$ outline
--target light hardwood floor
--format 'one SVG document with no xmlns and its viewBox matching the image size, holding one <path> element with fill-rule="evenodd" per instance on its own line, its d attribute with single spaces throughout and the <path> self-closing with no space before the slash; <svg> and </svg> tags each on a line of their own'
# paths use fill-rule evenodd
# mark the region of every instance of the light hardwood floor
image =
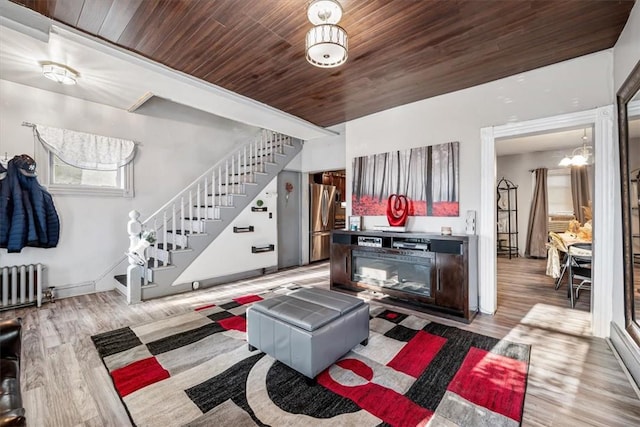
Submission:
<svg viewBox="0 0 640 427">
<path fill-rule="evenodd" d="M 640 402 L 605 340 L 590 337 L 588 292 L 582 295 L 577 309 L 570 309 L 565 287 L 555 292 L 552 280 L 544 275 L 544 261 L 521 259 L 498 259 L 498 311 L 495 316 L 480 315 L 469 325 L 417 313 L 421 316 L 484 334 L 532 344 L 532 350 L 524 413 L 523 426 L 623 426 L 640 425 Z M 328 263 L 320 263 L 254 279 L 128 306 L 123 297 L 114 291 L 60 300 L 39 309 L 30 308 L 0 313 L 0 318 L 20 316 L 24 318 L 22 390 L 30 426 L 130 426 L 128 418 L 90 339 L 91 335 L 129 325 L 133 325 L 189 311 L 198 306 L 225 299 L 237 294 L 257 292 L 280 284 L 293 282 L 304 285 L 328 287 Z"/>
</svg>

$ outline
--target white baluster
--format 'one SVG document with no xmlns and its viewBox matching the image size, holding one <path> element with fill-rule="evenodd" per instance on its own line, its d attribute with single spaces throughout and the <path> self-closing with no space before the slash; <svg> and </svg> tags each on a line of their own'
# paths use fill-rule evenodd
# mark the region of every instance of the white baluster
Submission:
<svg viewBox="0 0 640 427">
<path fill-rule="evenodd" d="M 259 150 L 259 141 L 260 141 L 257 137 L 254 143 L 254 153 L 253 170 L 254 174 L 253 177 L 253 181 L 254 183 L 256 179 L 255 175 L 255 172 L 257 172 L 260 170 L 258 154 Z"/>
<path fill-rule="evenodd" d="M 229 194 L 229 167 L 228 160 L 226 160 L 225 163 L 225 184 L 226 182 L 225 189 L 225 206 L 228 206 L 229 202 L 228 198 Z"/>
<path fill-rule="evenodd" d="M 197 213 L 196 218 L 199 220 L 203 219 L 202 210 L 203 208 L 201 202 L 201 187 L 199 182 L 197 185 L 196 195 L 197 205 Z"/>
<path fill-rule="evenodd" d="M 253 181 L 253 165 L 255 160 L 254 149 L 254 143 L 251 143 L 249 146 L 249 165 L 251 176 L 250 175 L 251 181 L 252 183 Z"/>
<path fill-rule="evenodd" d="M 157 251 L 157 246 L 154 244 L 151 245 L 154 246 L 155 250 L 154 251 L 154 267 L 157 268 L 159 267 L 159 263 Z M 153 227 L 154 233 L 157 237 L 158 235 L 157 216 L 154 220 L 154 225 Z M 146 253 L 147 248 L 146 250 L 145 248 L 145 259 L 147 258 Z"/>
<path fill-rule="evenodd" d="M 220 167 L 218 167 L 218 203 L 221 207 L 222 203 L 222 168 Z"/>
<path fill-rule="evenodd" d="M 241 160 L 241 153 L 239 150 L 237 158 L 238 170 L 238 175 L 237 179 L 238 187 L 238 193 L 242 193 L 244 191 L 241 191 L 241 177 L 242 173 Z"/>
<path fill-rule="evenodd" d="M 231 157 L 231 174 L 232 180 L 231 185 L 231 189 L 230 193 L 233 194 L 235 194 L 235 184 L 236 180 L 235 167 L 235 160 L 233 154 Z"/>
<path fill-rule="evenodd" d="M 247 161 L 247 148 L 245 144 L 244 149 L 244 183 L 248 182 L 247 181 L 248 168 Z"/>
<path fill-rule="evenodd" d="M 261 133 L 261 137 L 260 141 L 261 149 L 260 157 L 261 163 L 261 172 L 265 173 L 265 162 L 266 144 L 264 136 L 264 129 Z"/>
<path fill-rule="evenodd" d="M 271 163 L 275 163 L 275 154 L 274 145 L 275 143 L 274 138 L 274 134 L 273 130 L 268 132 L 269 136 L 269 151 L 270 155 Z"/>
<path fill-rule="evenodd" d="M 176 206 L 175 201 L 172 205 L 172 240 L 173 248 L 177 250 L 177 243 L 176 245 L 177 240 L 176 231 L 176 220 L 177 222 L 176 213 Z"/>
<path fill-rule="evenodd" d="M 181 215 L 181 233 L 183 237 L 182 240 L 182 249 L 186 248 L 185 247 L 185 243 L 184 245 L 186 233 L 185 222 L 185 211 L 184 206 L 185 200 L 184 202 L 184 197 L 181 197 L 181 203 L 180 207 Z"/>
<path fill-rule="evenodd" d="M 168 245 L 168 220 L 167 213 L 166 209 L 163 213 L 163 248 L 166 252 L 167 251 L 169 250 Z"/>
<path fill-rule="evenodd" d="M 209 213 L 208 200 L 208 178 L 209 177 L 205 176 L 204 187 L 204 191 L 202 195 L 203 195 L 204 201 L 203 206 L 204 210 L 203 219 L 209 219 L 210 217 Z"/>
<path fill-rule="evenodd" d="M 211 218 L 215 219 L 216 217 L 216 171 L 212 169 L 211 174 L 211 207 L 213 208 L 211 211 Z"/>
<path fill-rule="evenodd" d="M 189 221 L 190 227 L 189 225 L 190 230 L 190 234 L 194 234 L 194 228 L 193 223 L 194 225 L 193 216 L 193 197 L 192 192 L 193 191 L 189 190 L 188 200 L 189 204 Z"/>
</svg>

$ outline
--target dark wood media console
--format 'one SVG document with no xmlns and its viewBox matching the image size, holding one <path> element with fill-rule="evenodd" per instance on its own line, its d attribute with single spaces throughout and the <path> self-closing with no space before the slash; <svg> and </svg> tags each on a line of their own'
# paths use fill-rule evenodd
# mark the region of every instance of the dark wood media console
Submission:
<svg viewBox="0 0 640 427">
<path fill-rule="evenodd" d="M 470 323 L 478 310 L 477 235 L 445 236 L 436 234 L 333 230 L 331 238 L 330 261 L 331 289 L 350 292 L 373 291 L 386 302 Z"/>
</svg>

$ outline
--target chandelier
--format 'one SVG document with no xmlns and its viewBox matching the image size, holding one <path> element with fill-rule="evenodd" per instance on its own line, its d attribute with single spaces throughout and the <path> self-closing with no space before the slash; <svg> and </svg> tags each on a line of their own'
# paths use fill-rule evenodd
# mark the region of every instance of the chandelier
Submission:
<svg viewBox="0 0 640 427">
<path fill-rule="evenodd" d="M 587 144 L 586 128 L 582 136 L 583 145 L 574 149 L 571 156 L 566 156 L 560 161 L 559 166 L 567 167 L 570 166 L 584 166 L 592 163 L 593 153 L 593 147 Z"/>
<path fill-rule="evenodd" d="M 335 0 L 313 0 L 308 7 L 307 14 L 309 21 L 315 26 L 308 31 L 306 38 L 306 58 L 309 63 L 318 67 L 327 68 L 336 67 L 346 62 L 348 55 L 348 36 L 345 30 L 341 27 L 336 25 L 340 20 L 342 16 L 342 6 Z"/>
</svg>

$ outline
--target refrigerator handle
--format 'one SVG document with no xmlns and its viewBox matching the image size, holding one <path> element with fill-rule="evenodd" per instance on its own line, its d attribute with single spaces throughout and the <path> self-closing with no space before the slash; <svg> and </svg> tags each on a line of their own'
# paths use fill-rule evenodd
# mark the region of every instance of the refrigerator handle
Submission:
<svg viewBox="0 0 640 427">
<path fill-rule="evenodd" d="M 323 189 L 321 204 L 321 208 L 322 222 L 323 227 L 326 227 L 328 223 L 328 198 L 329 198 L 327 189 Z"/>
</svg>

